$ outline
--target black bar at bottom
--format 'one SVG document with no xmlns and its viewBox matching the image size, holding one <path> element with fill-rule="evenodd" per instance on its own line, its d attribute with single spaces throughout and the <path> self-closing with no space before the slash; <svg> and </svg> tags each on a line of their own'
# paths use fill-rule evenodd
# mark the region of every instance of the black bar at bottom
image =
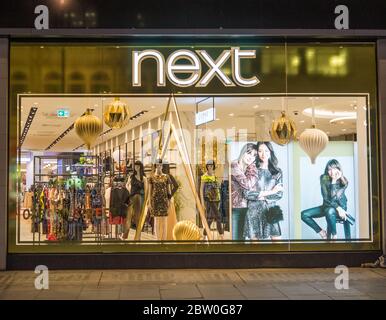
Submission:
<svg viewBox="0 0 386 320">
<path fill-rule="evenodd" d="M 230 269 L 245 268 L 320 268 L 335 267 L 338 265 L 344 265 L 350 267 L 359 267 L 362 263 L 369 262 L 373 262 L 383 253 L 380 251 L 367 251 L 363 252 L 317 252 L 307 253 L 303 252 L 273 253 L 128 253 L 114 254 L 110 253 L 88 254 L 8 254 L 7 259 L 7 270 L 32 270 L 38 265 L 45 265 L 51 270 L 60 269 L 149 269 L 210 268 Z"/>
</svg>

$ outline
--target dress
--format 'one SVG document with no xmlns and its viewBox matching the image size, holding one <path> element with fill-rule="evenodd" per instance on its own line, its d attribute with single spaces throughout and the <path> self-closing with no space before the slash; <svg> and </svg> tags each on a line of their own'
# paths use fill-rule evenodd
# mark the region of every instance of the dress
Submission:
<svg viewBox="0 0 386 320">
<path fill-rule="evenodd" d="M 281 199 L 284 194 L 281 192 L 268 196 L 263 200 L 258 200 L 259 192 L 272 190 L 277 184 L 282 183 L 282 175 L 281 171 L 274 175 L 267 169 L 257 168 L 257 179 L 252 191 L 246 192 L 246 197 L 248 201 L 248 209 L 245 220 L 243 235 L 244 239 L 257 239 L 259 240 L 266 239 L 272 236 L 280 236 L 281 234 L 280 224 L 278 223 L 272 224 L 267 222 L 266 215 L 269 208 L 275 206 L 277 201 Z"/>
<path fill-rule="evenodd" d="M 165 174 L 157 175 L 159 174 L 155 174 L 149 178 L 149 182 L 152 187 L 152 192 L 150 201 L 154 216 L 157 217 L 167 216 L 169 208 L 169 200 L 171 196 L 168 191 L 168 187 L 171 182 L 169 176 Z"/>
</svg>

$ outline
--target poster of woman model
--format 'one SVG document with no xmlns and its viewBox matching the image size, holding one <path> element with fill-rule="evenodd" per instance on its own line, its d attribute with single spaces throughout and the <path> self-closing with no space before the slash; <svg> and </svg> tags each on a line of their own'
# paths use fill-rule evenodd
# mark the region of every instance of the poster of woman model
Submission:
<svg viewBox="0 0 386 320">
<path fill-rule="evenodd" d="M 300 193 L 308 196 L 301 197 L 301 210 L 300 215 L 302 223 L 302 239 L 320 239 L 325 240 L 329 239 L 333 240 L 340 239 L 349 240 L 356 237 L 356 224 L 357 226 L 354 168 L 353 156 L 338 156 L 332 157 L 320 156 L 314 165 L 309 164 L 306 157 L 301 157 L 300 161 Z"/>
<path fill-rule="evenodd" d="M 231 190 L 232 212 L 232 240 L 275 240 L 288 239 L 288 183 L 287 174 L 288 170 L 287 157 L 288 151 L 286 146 L 282 147 L 271 142 L 257 142 L 236 142 L 232 143 L 230 149 L 231 169 Z"/>
</svg>

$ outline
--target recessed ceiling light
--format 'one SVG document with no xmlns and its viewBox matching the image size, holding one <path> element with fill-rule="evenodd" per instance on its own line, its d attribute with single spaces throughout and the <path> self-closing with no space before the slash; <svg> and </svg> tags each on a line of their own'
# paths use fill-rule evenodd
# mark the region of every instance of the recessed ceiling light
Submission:
<svg viewBox="0 0 386 320">
<path fill-rule="evenodd" d="M 266 50 L 267 49 L 271 48 L 269 46 L 265 46 Z"/>
<path fill-rule="evenodd" d="M 258 105 L 254 105 L 253 108 L 256 109 L 260 106 Z"/>
<path fill-rule="evenodd" d="M 157 108 L 155 106 L 151 106 L 152 110 L 153 109 Z"/>
<path fill-rule="evenodd" d="M 304 120 L 300 120 L 300 123 L 304 123 L 306 121 Z"/>
<path fill-rule="evenodd" d="M 259 99 L 263 100 L 266 98 L 262 97 Z"/>
<path fill-rule="evenodd" d="M 354 106 L 354 110 L 357 110 L 357 106 Z"/>
<path fill-rule="evenodd" d="M 229 116 L 233 117 L 234 115 L 234 113 L 230 113 Z"/>
<path fill-rule="evenodd" d="M 270 100 L 270 97 L 265 98 L 268 100 Z"/>
<path fill-rule="evenodd" d="M 348 130 L 344 128 L 340 130 L 345 131 Z"/>
<path fill-rule="evenodd" d="M 266 115 L 262 114 L 261 113 L 260 117 L 264 117 Z"/>
</svg>

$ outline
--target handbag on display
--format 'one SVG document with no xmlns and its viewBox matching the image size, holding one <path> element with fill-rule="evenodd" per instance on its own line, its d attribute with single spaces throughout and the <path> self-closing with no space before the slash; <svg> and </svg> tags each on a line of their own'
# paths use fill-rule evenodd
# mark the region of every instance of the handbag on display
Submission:
<svg viewBox="0 0 386 320">
<path fill-rule="evenodd" d="M 278 205 L 274 205 L 276 206 L 269 207 L 265 214 L 266 216 L 266 221 L 271 224 L 275 224 L 280 222 L 280 221 L 284 220 L 283 213 L 282 209 Z"/>
</svg>

